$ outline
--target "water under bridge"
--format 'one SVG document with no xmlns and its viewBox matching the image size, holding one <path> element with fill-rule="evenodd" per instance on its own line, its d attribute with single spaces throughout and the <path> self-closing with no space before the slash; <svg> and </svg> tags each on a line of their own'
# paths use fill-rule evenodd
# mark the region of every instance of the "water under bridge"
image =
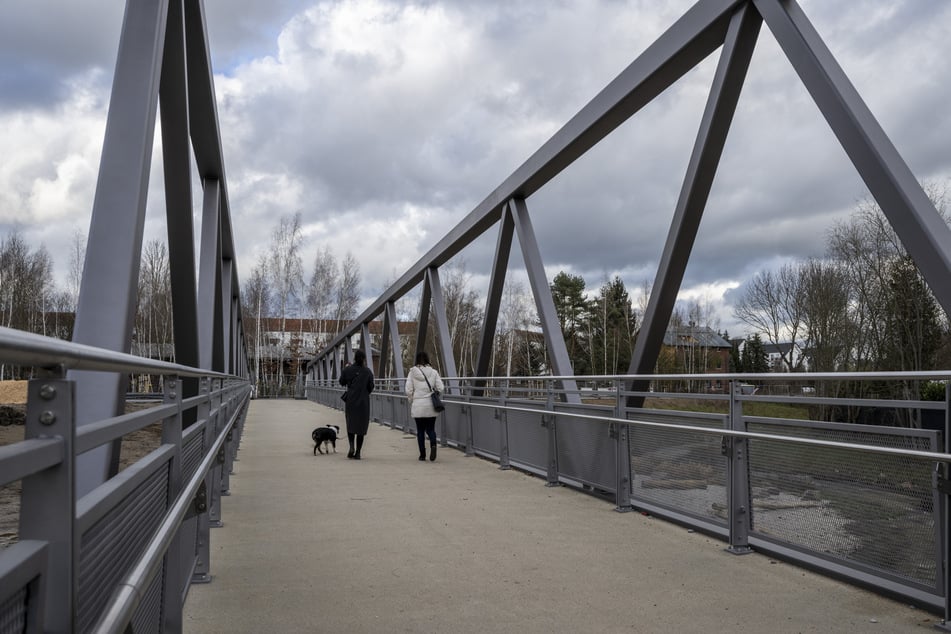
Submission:
<svg viewBox="0 0 951 634">
<path fill-rule="evenodd" d="M 709 376 L 657 376 L 654 369 L 761 26 L 767 26 L 946 312 L 951 312 L 951 232 L 803 12 L 790 0 L 700 0 L 307 363 L 295 400 L 252 401 L 251 372 L 202 2 L 158 1 L 127 2 L 72 343 L 0 328 L 0 362 L 32 367 L 23 441 L 0 448 L 2 483 L 20 485 L 17 541 L 0 552 L 0 628 L 4 631 L 260 631 L 265 625 L 290 631 L 491 630 L 772 630 L 898 631 L 949 616 L 948 525 L 948 402 L 882 397 L 847 398 L 824 386 L 843 381 L 906 385 L 951 379 L 951 371 L 871 374 L 719 375 L 717 391 L 701 389 Z M 627 375 L 575 376 L 567 353 L 532 223 L 528 199 L 678 79 L 717 50 L 718 62 Z M 129 355 L 153 143 L 160 102 L 176 364 Z M 405 377 L 395 304 L 415 288 L 422 289 L 416 342 L 434 341 L 435 360 L 447 379 L 439 461 L 420 465 L 412 457 L 411 421 L 401 392 Z M 457 376 L 439 271 L 442 265 L 490 230 L 497 233 L 474 377 Z M 488 372 L 508 262 L 517 244 L 531 288 L 550 367 L 544 377 L 497 377 Z M 338 376 L 359 345 L 379 375 L 371 416 L 385 428 L 373 427 L 366 461 L 310 454 L 308 431 L 320 421 L 340 420 Z M 915 421 L 931 413 L 937 427 L 862 425 L 811 415 L 839 408 L 902 412 Z M 131 374 L 158 376 L 163 389 L 145 409 L 129 410 Z M 147 428 L 157 429 L 156 448 L 120 469 L 126 438 Z M 201 178 L 200 234 L 193 225 L 191 165 Z M 803 416 L 762 413 L 769 403 L 793 405 Z M 369 330 L 374 321 L 383 334 L 374 341 Z M 660 392 L 676 402 L 658 408 Z"/>
</svg>

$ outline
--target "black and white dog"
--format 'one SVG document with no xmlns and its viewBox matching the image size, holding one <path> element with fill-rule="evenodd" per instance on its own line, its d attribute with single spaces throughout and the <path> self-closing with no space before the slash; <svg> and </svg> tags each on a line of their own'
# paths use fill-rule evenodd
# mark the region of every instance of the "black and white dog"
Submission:
<svg viewBox="0 0 951 634">
<path fill-rule="evenodd" d="M 318 451 L 322 454 L 325 453 L 321 448 L 321 444 L 327 450 L 326 453 L 330 454 L 330 448 L 333 447 L 333 452 L 336 453 L 336 440 L 340 430 L 339 426 L 333 425 L 326 425 L 326 426 L 315 428 L 312 433 L 312 438 L 314 442 L 314 456 Z"/>
</svg>

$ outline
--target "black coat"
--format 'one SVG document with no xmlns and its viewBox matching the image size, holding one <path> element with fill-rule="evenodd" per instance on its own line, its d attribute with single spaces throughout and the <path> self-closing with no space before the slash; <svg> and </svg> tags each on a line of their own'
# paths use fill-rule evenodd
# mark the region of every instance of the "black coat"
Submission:
<svg viewBox="0 0 951 634">
<path fill-rule="evenodd" d="M 374 390 L 374 379 L 372 371 L 362 365 L 352 365 L 345 367 L 339 380 L 340 384 L 347 387 L 347 398 L 345 404 L 345 411 L 347 434 L 365 435 L 368 431 L 370 412 L 370 403 L 369 394 Z"/>
</svg>

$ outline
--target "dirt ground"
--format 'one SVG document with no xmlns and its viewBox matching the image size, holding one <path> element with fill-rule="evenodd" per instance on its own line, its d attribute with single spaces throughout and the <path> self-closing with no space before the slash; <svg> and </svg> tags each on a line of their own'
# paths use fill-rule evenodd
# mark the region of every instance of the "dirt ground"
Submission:
<svg viewBox="0 0 951 634">
<path fill-rule="evenodd" d="M 23 440 L 27 393 L 27 381 L 0 381 L 0 446 L 5 446 Z M 4 547 L 16 542 L 18 537 L 19 510 L 21 486 L 19 481 L 0 488 L 0 547 Z M 159 446 L 161 435 L 161 423 L 157 423 L 123 437 L 120 455 L 120 470 L 133 463 Z M 127 413 L 152 405 L 137 403 L 129 403 L 126 408 Z"/>
</svg>

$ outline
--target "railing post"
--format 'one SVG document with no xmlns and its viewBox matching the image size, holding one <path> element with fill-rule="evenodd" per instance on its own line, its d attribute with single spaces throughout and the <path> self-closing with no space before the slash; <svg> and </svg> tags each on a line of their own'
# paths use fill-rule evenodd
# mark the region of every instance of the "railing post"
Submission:
<svg viewBox="0 0 951 634">
<path fill-rule="evenodd" d="M 182 487 L 182 387 L 180 377 L 173 375 L 166 377 L 163 383 L 164 403 L 177 405 L 176 413 L 164 419 L 162 426 L 162 443 L 173 445 L 174 449 L 169 467 L 168 492 L 168 500 L 173 501 L 177 499 Z M 180 525 L 165 554 L 164 575 L 162 593 L 162 619 L 164 631 L 180 631 L 182 627 L 182 613 L 183 579 L 181 543 L 181 527 Z"/>
<path fill-rule="evenodd" d="M 22 484 L 19 530 L 20 541 L 36 540 L 49 542 L 49 554 L 46 575 L 46 593 L 41 620 L 43 631 L 72 632 L 75 628 L 79 548 L 76 524 L 75 461 L 74 447 L 75 437 L 75 382 L 59 377 L 32 379 L 28 385 L 27 414 L 25 424 L 25 439 L 60 437 L 63 443 L 63 461 L 58 465 L 24 478 Z"/>
<path fill-rule="evenodd" d="M 508 443 L 508 427 L 507 412 L 504 408 L 506 404 L 507 400 L 503 395 L 501 401 L 502 408 L 496 410 L 496 416 L 499 421 L 500 446 L 499 465 L 499 469 L 504 470 L 510 470 L 510 459 Z"/>
<path fill-rule="evenodd" d="M 631 493 L 632 471 L 629 437 L 630 425 L 625 423 L 613 423 L 616 449 L 616 512 L 629 512 L 633 510 L 631 502 Z M 625 400 L 622 396 L 623 380 L 615 379 L 615 391 L 616 401 L 614 414 L 616 419 L 626 419 Z"/>
<path fill-rule="evenodd" d="M 470 388 L 466 400 L 467 404 L 466 411 L 467 409 L 466 446 L 465 457 L 474 457 L 474 424 L 473 419 L 474 413 L 474 409 L 471 405 L 472 391 Z"/>
<path fill-rule="evenodd" d="M 546 482 L 546 486 L 551 487 L 560 486 L 558 471 L 556 425 L 554 407 L 554 385 L 552 381 L 548 379 L 547 383 L 546 408 L 547 413 L 542 415 L 542 426 L 547 427 L 548 433 L 548 462 Z"/>
<path fill-rule="evenodd" d="M 944 613 L 942 621 L 937 627 L 942 630 L 951 632 L 951 570 L 949 566 L 951 554 L 951 498 L 951 466 L 946 462 L 937 465 L 935 477 L 938 481 L 935 486 L 942 494 L 940 495 L 941 521 L 938 529 L 941 536 L 940 563 L 941 577 L 944 600 Z M 944 449 L 945 453 L 951 453 L 951 405 L 951 382 L 947 382 L 945 392 L 945 406 Z"/>
<path fill-rule="evenodd" d="M 724 452 L 728 458 L 728 500 L 729 546 L 726 550 L 734 554 L 748 554 L 752 551 L 748 543 L 749 532 L 752 524 L 752 514 L 749 481 L 748 439 L 732 436 L 725 439 Z M 741 391 L 740 381 L 731 380 L 729 425 L 732 431 L 747 431 L 742 412 L 742 402 L 737 398 Z"/>
<path fill-rule="evenodd" d="M 227 434 L 225 443 L 222 447 L 223 455 L 223 463 L 221 473 L 221 496 L 230 496 L 230 475 L 233 471 L 233 463 L 235 443 L 235 431 L 232 427 Z M 226 391 L 225 379 L 221 379 L 219 387 L 222 391 L 222 400 L 221 413 L 219 418 L 219 422 L 222 427 L 231 419 L 233 403 L 230 398 L 225 399 L 225 389 Z"/>
<path fill-rule="evenodd" d="M 221 477 L 224 461 L 224 446 L 218 452 L 218 459 L 209 472 L 211 483 L 209 487 L 209 525 L 216 528 L 222 526 L 221 517 Z M 224 412 L 221 388 L 223 381 L 215 378 L 212 385 L 211 414 L 208 422 L 211 432 L 209 443 L 213 442 L 224 425 Z"/>
<path fill-rule="evenodd" d="M 191 583 L 209 583 L 212 579 L 210 572 L 210 511 L 211 505 L 206 502 L 205 511 L 197 514 L 197 547 L 195 568 L 191 579 Z M 214 439 L 213 422 L 210 418 L 212 408 L 210 399 L 211 387 L 211 379 L 207 377 L 201 377 L 199 385 L 199 392 L 204 398 L 198 407 L 198 421 L 204 421 L 202 444 L 202 455 L 206 454 Z M 206 497 L 209 491 L 213 491 L 213 478 L 211 469 L 205 476 L 204 488 Z"/>
<path fill-rule="evenodd" d="M 440 432 L 438 436 L 438 439 L 442 447 L 448 446 L 447 431 L 447 421 L 448 415 L 445 411 L 442 416 L 439 417 Z M 448 393 L 452 393 L 449 387 L 448 380 L 444 379 L 444 383 L 446 383 L 445 390 Z M 460 408 L 460 414 L 465 413 L 466 406 L 462 405 Z"/>
</svg>

